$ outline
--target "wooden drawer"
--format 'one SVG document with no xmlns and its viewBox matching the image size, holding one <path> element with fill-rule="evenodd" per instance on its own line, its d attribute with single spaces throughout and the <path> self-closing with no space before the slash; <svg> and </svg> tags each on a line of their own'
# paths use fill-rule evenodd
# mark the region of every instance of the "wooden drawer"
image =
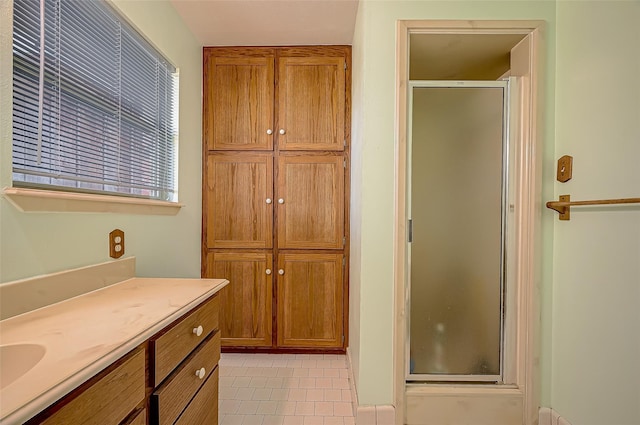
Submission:
<svg viewBox="0 0 640 425">
<path fill-rule="evenodd" d="M 75 424 L 92 425 L 116 425 L 128 416 L 145 397 L 145 352 L 142 348 L 132 354 L 118 366 L 55 413 L 40 423 L 48 425 L 58 424 L 63 425 Z"/>
<path fill-rule="evenodd" d="M 186 409 L 176 422 L 175 425 L 181 425 L 206 424 L 208 425 L 217 424 L 218 412 L 218 393 L 219 369 L 217 368 L 209 377 Z"/>
<path fill-rule="evenodd" d="M 125 421 L 123 425 L 145 425 L 147 424 L 147 420 L 146 409 L 141 409 L 134 414 L 126 421 Z"/>
<path fill-rule="evenodd" d="M 153 365 L 151 369 L 151 385 L 156 387 L 213 331 L 218 328 L 219 297 L 215 295 L 196 308 L 173 326 L 155 337 L 151 340 L 150 347 L 153 360 Z M 203 330 L 200 337 L 194 332 L 201 325 Z"/>
<path fill-rule="evenodd" d="M 152 424 L 167 425 L 173 423 L 216 367 L 220 357 L 220 331 L 212 335 L 174 372 L 170 376 L 152 395 L 151 399 L 152 419 Z M 205 367 L 205 375 L 202 379 L 197 376 L 195 372 Z"/>
</svg>

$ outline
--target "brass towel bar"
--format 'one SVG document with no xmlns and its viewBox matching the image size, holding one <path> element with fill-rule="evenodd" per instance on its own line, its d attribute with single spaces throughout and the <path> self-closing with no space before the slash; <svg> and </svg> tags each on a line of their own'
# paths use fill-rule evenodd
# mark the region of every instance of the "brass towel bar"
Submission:
<svg viewBox="0 0 640 425">
<path fill-rule="evenodd" d="M 550 201 L 546 203 L 547 208 L 552 209 L 558 212 L 560 220 L 570 220 L 570 207 L 575 206 L 601 205 L 620 204 L 633 204 L 640 203 L 640 198 L 627 198 L 617 199 L 599 200 L 577 201 L 570 201 L 570 195 L 559 195 L 559 201 Z"/>
</svg>

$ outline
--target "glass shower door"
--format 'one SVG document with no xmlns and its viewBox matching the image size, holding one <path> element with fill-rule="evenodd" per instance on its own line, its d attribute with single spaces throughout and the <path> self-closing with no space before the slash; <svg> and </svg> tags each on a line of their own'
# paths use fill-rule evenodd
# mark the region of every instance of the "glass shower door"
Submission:
<svg viewBox="0 0 640 425">
<path fill-rule="evenodd" d="M 406 378 L 411 381 L 469 381 L 502 382 L 503 354 L 506 207 L 508 167 L 508 81 L 477 82 L 448 82 L 412 82 L 410 89 L 409 209 L 410 213 L 409 258 L 409 341 Z"/>
</svg>

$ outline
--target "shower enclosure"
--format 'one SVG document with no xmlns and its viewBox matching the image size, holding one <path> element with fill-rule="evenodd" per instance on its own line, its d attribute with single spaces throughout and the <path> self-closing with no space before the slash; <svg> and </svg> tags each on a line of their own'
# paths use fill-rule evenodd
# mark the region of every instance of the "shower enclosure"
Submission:
<svg viewBox="0 0 640 425">
<path fill-rule="evenodd" d="M 411 81 L 409 90 L 408 199 L 409 215 L 408 314 L 406 374 L 407 381 L 438 382 L 470 382 L 503 383 L 505 351 L 509 349 L 505 343 L 506 311 L 509 307 L 509 271 L 508 254 L 511 197 L 509 179 L 512 160 L 509 139 L 509 80 L 495 81 Z"/>
</svg>

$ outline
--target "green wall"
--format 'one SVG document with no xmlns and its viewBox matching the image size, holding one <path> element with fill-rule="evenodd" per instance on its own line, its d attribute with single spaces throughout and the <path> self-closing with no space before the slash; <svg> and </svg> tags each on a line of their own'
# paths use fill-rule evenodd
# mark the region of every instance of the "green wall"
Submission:
<svg viewBox="0 0 640 425">
<path fill-rule="evenodd" d="M 555 54 L 555 3 L 536 1 L 374 1 L 366 0 L 360 3 L 358 14 L 359 23 L 354 36 L 354 66 L 354 87 L 361 87 L 354 91 L 354 123 L 353 158 L 361 157 L 361 168 L 352 170 L 352 186 L 360 188 L 360 193 L 353 192 L 352 211 L 358 211 L 361 216 L 358 225 L 359 261 L 351 265 L 351 291 L 359 293 L 359 330 L 352 322 L 350 334 L 359 333 L 359 346 L 355 347 L 352 337 L 351 349 L 354 360 L 358 365 L 355 376 L 360 405 L 393 404 L 393 267 L 394 186 L 395 122 L 395 66 L 396 20 L 403 19 L 493 20 L 500 19 L 547 20 L 545 58 L 546 63 L 544 117 L 547 130 L 543 136 L 545 161 L 544 182 L 553 181 L 554 62 Z M 552 253 L 552 223 L 550 215 L 545 222 L 544 236 L 544 285 L 542 289 L 543 309 L 550 311 L 550 284 Z M 549 402 L 550 352 L 546 342 L 543 346 L 543 402 Z M 543 341 L 549 341 L 550 316 L 546 314 L 543 323 Z M 553 195 L 553 185 L 548 184 L 544 187 L 545 197 Z"/>
<path fill-rule="evenodd" d="M 179 166 L 179 200 L 186 205 L 176 216 L 157 216 L 114 214 L 62 213 L 21 213 L 4 199 L 0 197 L 0 282 L 108 261 L 108 233 L 117 227 L 125 231 L 126 255 L 137 257 L 137 274 L 143 276 L 165 276 L 200 277 L 201 197 L 201 47 L 180 19 L 168 0 L 148 2 L 116 0 L 115 4 L 134 25 L 180 69 Z M 1 39 L 0 48 L 0 187 L 11 186 L 11 62 L 12 0 L 2 0 L 0 8 Z"/>
<path fill-rule="evenodd" d="M 640 425 L 640 206 L 613 207 L 572 208 L 570 222 L 555 221 L 554 240 L 552 363 L 551 406 L 574 425 Z M 640 2 L 594 1 L 573 2 L 559 1 L 557 5 L 556 112 L 556 157 L 568 154 L 574 157 L 573 180 L 555 184 L 556 195 L 571 194 L 572 200 L 640 197 L 640 28 Z"/>
<path fill-rule="evenodd" d="M 393 404 L 393 228 L 395 128 L 395 31 L 397 19 L 538 19 L 547 21 L 545 54 L 543 162 L 543 202 L 560 194 L 571 193 L 574 199 L 640 196 L 640 117 L 640 2 L 494 1 L 387 1 L 361 0 L 353 43 L 353 103 L 350 328 L 350 348 L 361 404 Z M 554 212 L 543 210 L 543 254 L 541 296 L 542 405 L 553 407 L 575 425 L 640 425 L 640 220 L 636 206 L 573 210 L 571 222 L 558 222 Z M 116 1 L 116 5 L 159 48 L 180 68 L 180 201 L 187 205 L 175 217 L 66 213 L 20 213 L 0 197 L 0 282 L 107 261 L 107 233 L 117 227 L 126 231 L 127 255 L 136 255 L 139 276 L 200 276 L 201 185 L 201 48 L 167 1 Z M 11 0 L 0 1 L 0 187 L 11 185 Z M 555 159 L 564 154 L 574 155 L 574 180 L 565 184 L 554 183 Z"/>
</svg>

